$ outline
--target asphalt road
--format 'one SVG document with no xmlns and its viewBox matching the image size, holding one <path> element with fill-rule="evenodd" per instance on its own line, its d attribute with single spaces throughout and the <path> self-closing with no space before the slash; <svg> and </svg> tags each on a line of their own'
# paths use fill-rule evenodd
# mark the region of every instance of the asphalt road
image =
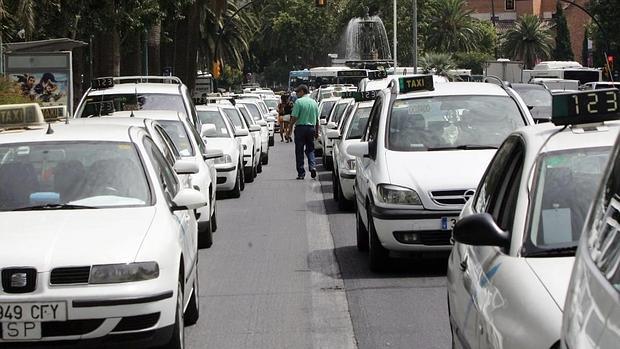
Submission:
<svg viewBox="0 0 620 349">
<path fill-rule="evenodd" d="M 367 267 L 367 256 L 355 250 L 355 213 L 338 211 L 331 194 L 330 172 L 320 171 L 317 179 L 295 180 L 293 145 L 277 142 L 270 152 L 270 163 L 253 183 L 247 185 L 240 199 L 218 199 L 218 231 L 214 234 L 214 247 L 200 252 L 200 321 L 186 331 L 188 348 L 441 348 L 449 348 L 450 337 L 446 300 L 446 257 L 394 259 L 389 272 L 381 274 L 371 273 Z"/>
</svg>

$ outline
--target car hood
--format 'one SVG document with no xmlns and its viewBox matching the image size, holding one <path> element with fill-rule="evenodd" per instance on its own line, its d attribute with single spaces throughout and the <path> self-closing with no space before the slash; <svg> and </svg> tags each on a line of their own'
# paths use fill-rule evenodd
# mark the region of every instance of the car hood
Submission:
<svg viewBox="0 0 620 349">
<path fill-rule="evenodd" d="M 153 220 L 156 211 L 155 207 L 140 207 L 138 208 L 115 208 L 76 210 L 53 210 L 10 212 L 0 213 L 0 266 L 27 266 L 34 267 L 40 272 L 48 271 L 56 267 L 60 267 L 133 262 Z"/>
<path fill-rule="evenodd" d="M 396 185 L 415 186 L 411 189 L 426 191 L 435 190 L 449 190 L 472 189 L 476 188 L 483 174 L 496 150 L 457 150 L 455 151 L 440 151 L 406 152 L 386 151 L 386 157 L 390 182 Z M 388 164 L 395 164 L 396 166 L 390 168 Z"/>
<path fill-rule="evenodd" d="M 526 258 L 526 262 L 530 268 L 536 275 L 545 288 L 556 303 L 560 310 L 563 311 L 564 304 L 574 262 L 575 257 L 551 257 L 547 258 Z"/>
<path fill-rule="evenodd" d="M 207 148 L 212 149 L 217 149 L 221 150 L 224 154 L 231 154 L 232 149 L 235 144 L 236 143 L 234 139 L 230 138 L 221 138 L 217 137 L 219 138 L 207 138 L 206 143 Z"/>
</svg>

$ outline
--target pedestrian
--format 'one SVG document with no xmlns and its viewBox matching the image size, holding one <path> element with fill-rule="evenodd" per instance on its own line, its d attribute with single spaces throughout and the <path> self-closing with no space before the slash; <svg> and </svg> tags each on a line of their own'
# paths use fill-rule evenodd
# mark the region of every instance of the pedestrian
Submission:
<svg viewBox="0 0 620 349">
<path fill-rule="evenodd" d="M 304 152 L 308 160 L 308 167 L 312 178 L 316 177 L 314 146 L 314 139 L 318 138 L 319 125 L 318 118 L 318 105 L 315 100 L 311 99 L 307 85 L 301 84 L 296 89 L 297 100 L 292 108 L 290 126 L 288 132 L 289 138 L 294 124 L 294 135 L 297 177 L 298 180 L 303 180 L 305 176 L 304 161 Z"/>
<path fill-rule="evenodd" d="M 281 96 L 281 101 L 278 105 L 278 114 L 280 129 L 281 143 L 286 139 L 286 143 L 288 143 L 292 140 L 290 139 L 288 131 L 290 123 L 291 114 L 293 107 L 293 103 L 290 99 L 290 95 L 286 94 Z"/>
</svg>

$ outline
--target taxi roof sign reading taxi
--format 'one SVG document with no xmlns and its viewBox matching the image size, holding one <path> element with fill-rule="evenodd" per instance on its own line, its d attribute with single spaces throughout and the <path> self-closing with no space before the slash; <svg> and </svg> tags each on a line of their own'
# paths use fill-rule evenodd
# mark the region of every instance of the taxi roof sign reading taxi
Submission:
<svg viewBox="0 0 620 349">
<path fill-rule="evenodd" d="M 346 91 L 341 94 L 342 99 L 343 98 L 353 98 L 356 102 L 369 101 L 373 100 L 377 97 L 378 90 L 371 90 L 369 91 L 365 91 L 361 92 L 355 91 Z"/>
<path fill-rule="evenodd" d="M 431 75 L 422 75 L 424 76 L 406 77 L 399 78 L 399 93 L 405 93 L 419 91 L 434 91 L 433 76 Z"/>
<path fill-rule="evenodd" d="M 0 105 L 0 129 L 19 128 L 31 126 L 40 126 L 45 124 L 44 116 L 39 105 L 35 103 L 25 103 L 27 104 L 22 104 Z"/>
<path fill-rule="evenodd" d="M 558 126 L 577 124 L 595 123 L 620 119 L 620 90 L 616 89 L 602 89 L 600 90 L 572 92 L 555 94 L 552 98 L 552 123 Z"/>
</svg>

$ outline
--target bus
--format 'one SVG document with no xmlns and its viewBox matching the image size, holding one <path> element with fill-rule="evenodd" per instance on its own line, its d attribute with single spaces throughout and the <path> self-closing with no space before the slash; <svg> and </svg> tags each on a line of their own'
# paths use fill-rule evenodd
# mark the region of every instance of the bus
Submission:
<svg viewBox="0 0 620 349">
<path fill-rule="evenodd" d="M 568 80 L 575 80 L 579 81 L 579 86 L 591 82 L 597 82 L 602 80 L 602 71 L 599 69 L 584 67 L 577 62 L 567 61 L 543 61 L 535 66 L 533 70 L 523 70 L 522 82 L 528 82 L 535 78 L 548 78 Z"/>
<path fill-rule="evenodd" d="M 311 68 L 309 72 L 309 82 L 312 87 L 317 88 L 324 85 L 343 84 L 351 84 L 356 85 L 363 79 L 368 77 L 368 70 L 364 69 L 354 69 L 343 66 L 338 67 L 321 67 Z"/>
<path fill-rule="evenodd" d="M 288 89 L 290 91 L 294 90 L 296 87 L 302 84 L 308 84 L 309 82 L 309 78 L 310 74 L 309 70 L 305 69 L 303 70 L 291 71 L 289 72 Z"/>
<path fill-rule="evenodd" d="M 199 71 L 196 78 L 194 91 L 193 94 L 194 99 L 199 99 L 213 93 L 213 79 L 212 74 L 207 73 L 203 73 Z"/>
</svg>

